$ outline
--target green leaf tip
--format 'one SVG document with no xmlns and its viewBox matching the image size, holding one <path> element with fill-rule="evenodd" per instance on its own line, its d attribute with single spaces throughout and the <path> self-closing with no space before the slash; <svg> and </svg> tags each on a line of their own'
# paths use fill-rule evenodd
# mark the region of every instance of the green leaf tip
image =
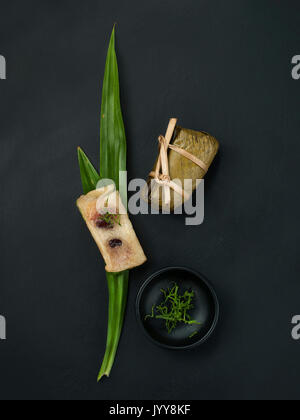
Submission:
<svg viewBox="0 0 300 420">
<path fill-rule="evenodd" d="M 97 383 L 99 383 L 102 379 L 107 378 L 109 378 L 110 374 L 105 372 L 106 373 L 99 374 L 97 379 Z"/>
<path fill-rule="evenodd" d="M 99 175 L 87 156 L 79 146 L 77 150 L 78 154 L 78 159 L 80 171 L 81 180 L 83 188 L 84 194 L 86 194 L 95 189 L 96 189 L 98 183 L 100 179 Z"/>
<path fill-rule="evenodd" d="M 115 48 L 115 34 L 116 30 L 115 29 L 116 23 L 113 27 L 111 35 L 110 40 L 109 46 Z"/>
</svg>

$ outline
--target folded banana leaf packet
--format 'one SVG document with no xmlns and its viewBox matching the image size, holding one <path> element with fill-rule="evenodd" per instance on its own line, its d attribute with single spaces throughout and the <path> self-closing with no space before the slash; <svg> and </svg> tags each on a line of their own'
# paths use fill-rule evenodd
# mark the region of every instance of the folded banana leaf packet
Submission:
<svg viewBox="0 0 300 420">
<path fill-rule="evenodd" d="M 202 180 L 205 176 L 215 157 L 219 149 L 219 143 L 216 138 L 206 132 L 187 129 L 181 127 L 177 125 L 177 119 L 171 119 L 165 137 L 161 136 L 159 138 L 160 148 L 159 155 L 152 171 L 149 176 L 147 184 L 149 189 L 143 193 L 143 198 L 149 202 L 154 207 L 164 210 L 170 209 L 172 211 L 182 205 L 189 199 Z M 184 180 L 192 180 L 189 186 L 185 185 Z"/>
</svg>

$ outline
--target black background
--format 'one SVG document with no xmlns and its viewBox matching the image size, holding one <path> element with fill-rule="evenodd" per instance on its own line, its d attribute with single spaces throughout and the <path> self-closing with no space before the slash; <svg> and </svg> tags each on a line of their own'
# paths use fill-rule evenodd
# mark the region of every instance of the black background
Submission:
<svg viewBox="0 0 300 420">
<path fill-rule="evenodd" d="M 299 399 L 300 344 L 291 338 L 291 317 L 300 312 L 299 246 L 299 102 L 300 82 L 291 78 L 291 58 L 300 52 L 300 8 L 298 0 L 236 0 L 66 1 L 0 1 L 0 53 L 7 58 L 7 81 L 0 81 L 0 140 L 1 200 L 0 205 L 1 252 L 0 313 L 7 318 L 7 341 L 0 341 L 0 399 Z M 111 378 L 97 385 L 96 378 L 105 347 L 107 318 L 107 291 L 103 262 L 74 204 L 81 191 L 75 147 L 81 145 L 98 167 L 101 88 L 107 47 L 112 27 L 116 21 L 117 25 L 117 52 L 119 60 L 122 101 L 128 141 L 129 178 L 145 177 L 151 168 L 157 152 L 157 136 L 165 131 L 169 117 L 177 116 L 184 127 L 208 131 L 220 139 L 221 151 L 206 179 L 206 221 L 201 227 L 186 227 L 182 216 L 139 216 L 132 219 L 149 259 L 148 263 L 131 273 L 129 301 L 124 331 Z M 191 352 L 172 352 L 155 347 L 144 337 L 135 319 L 134 304 L 138 289 L 150 274 L 167 265 L 184 265 L 204 273 L 215 287 L 221 303 L 221 319 L 216 333 L 206 345 Z"/>
</svg>

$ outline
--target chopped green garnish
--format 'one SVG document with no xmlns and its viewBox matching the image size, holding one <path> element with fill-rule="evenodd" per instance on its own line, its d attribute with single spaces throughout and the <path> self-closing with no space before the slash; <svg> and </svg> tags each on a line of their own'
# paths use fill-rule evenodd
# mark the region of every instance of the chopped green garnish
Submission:
<svg viewBox="0 0 300 420">
<path fill-rule="evenodd" d="M 194 291 L 190 291 L 186 290 L 183 295 L 179 295 L 179 287 L 176 283 L 172 288 L 168 288 L 167 290 L 162 289 L 161 292 L 164 297 L 164 301 L 159 305 L 153 305 L 151 314 L 146 316 L 144 320 L 151 319 L 160 319 L 165 321 L 165 325 L 167 330 L 169 334 L 177 327 L 178 323 L 183 323 L 189 325 L 195 325 L 193 324 L 202 325 L 197 321 L 192 319 L 188 312 L 194 308 L 194 306 L 192 302 L 195 296 Z"/>
<path fill-rule="evenodd" d="M 108 212 L 105 214 L 100 215 L 99 220 L 103 221 L 104 222 L 109 226 L 112 227 L 116 224 L 119 224 L 117 225 L 121 226 L 121 215 L 119 214 L 112 214 Z"/>
</svg>

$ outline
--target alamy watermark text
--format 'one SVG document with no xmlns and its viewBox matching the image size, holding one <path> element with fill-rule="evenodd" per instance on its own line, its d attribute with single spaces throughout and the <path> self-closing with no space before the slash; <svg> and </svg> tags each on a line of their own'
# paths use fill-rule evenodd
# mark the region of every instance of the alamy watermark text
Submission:
<svg viewBox="0 0 300 420">
<path fill-rule="evenodd" d="M 171 208 L 171 201 L 165 204 L 164 188 L 160 185 L 156 185 L 156 181 L 153 179 L 150 186 L 144 179 L 134 179 L 127 183 L 127 171 L 121 171 L 119 175 L 119 191 L 122 198 L 126 197 L 128 192 L 133 193 L 129 199 L 127 208 L 118 211 L 121 215 L 123 210 L 124 214 L 128 213 L 132 215 L 150 215 L 148 214 L 156 215 L 160 214 L 167 215 L 173 213 L 177 215 L 186 214 L 185 221 L 186 226 L 200 226 L 204 221 L 204 180 L 197 180 L 197 187 L 195 193 L 193 186 L 196 182 L 190 179 L 185 179 L 183 183 L 179 180 L 174 180 L 175 184 L 180 187 L 180 191 L 187 193 L 187 198 L 185 201 L 180 194 L 177 194 L 177 203 L 174 195 L 173 211 Z M 97 184 L 97 189 L 101 189 L 109 186 L 112 187 L 107 190 L 107 194 L 111 194 L 116 188 L 115 184 L 112 180 L 104 179 Z M 117 202 L 114 209 L 110 206 L 110 213 L 117 211 Z M 155 190 L 155 195 L 154 199 L 149 199 L 149 195 Z M 105 194 L 99 198 L 99 207 L 104 198 Z"/>
<path fill-rule="evenodd" d="M 0 55 L 0 78 L 1 80 L 5 80 L 6 78 L 6 60 L 4 56 Z"/>
<path fill-rule="evenodd" d="M 6 340 L 6 320 L 4 316 L 0 315 L 0 340 Z"/>
<path fill-rule="evenodd" d="M 292 78 L 295 80 L 300 80 L 300 55 L 295 55 L 292 59 L 292 64 L 293 66 L 292 71 Z"/>
</svg>

